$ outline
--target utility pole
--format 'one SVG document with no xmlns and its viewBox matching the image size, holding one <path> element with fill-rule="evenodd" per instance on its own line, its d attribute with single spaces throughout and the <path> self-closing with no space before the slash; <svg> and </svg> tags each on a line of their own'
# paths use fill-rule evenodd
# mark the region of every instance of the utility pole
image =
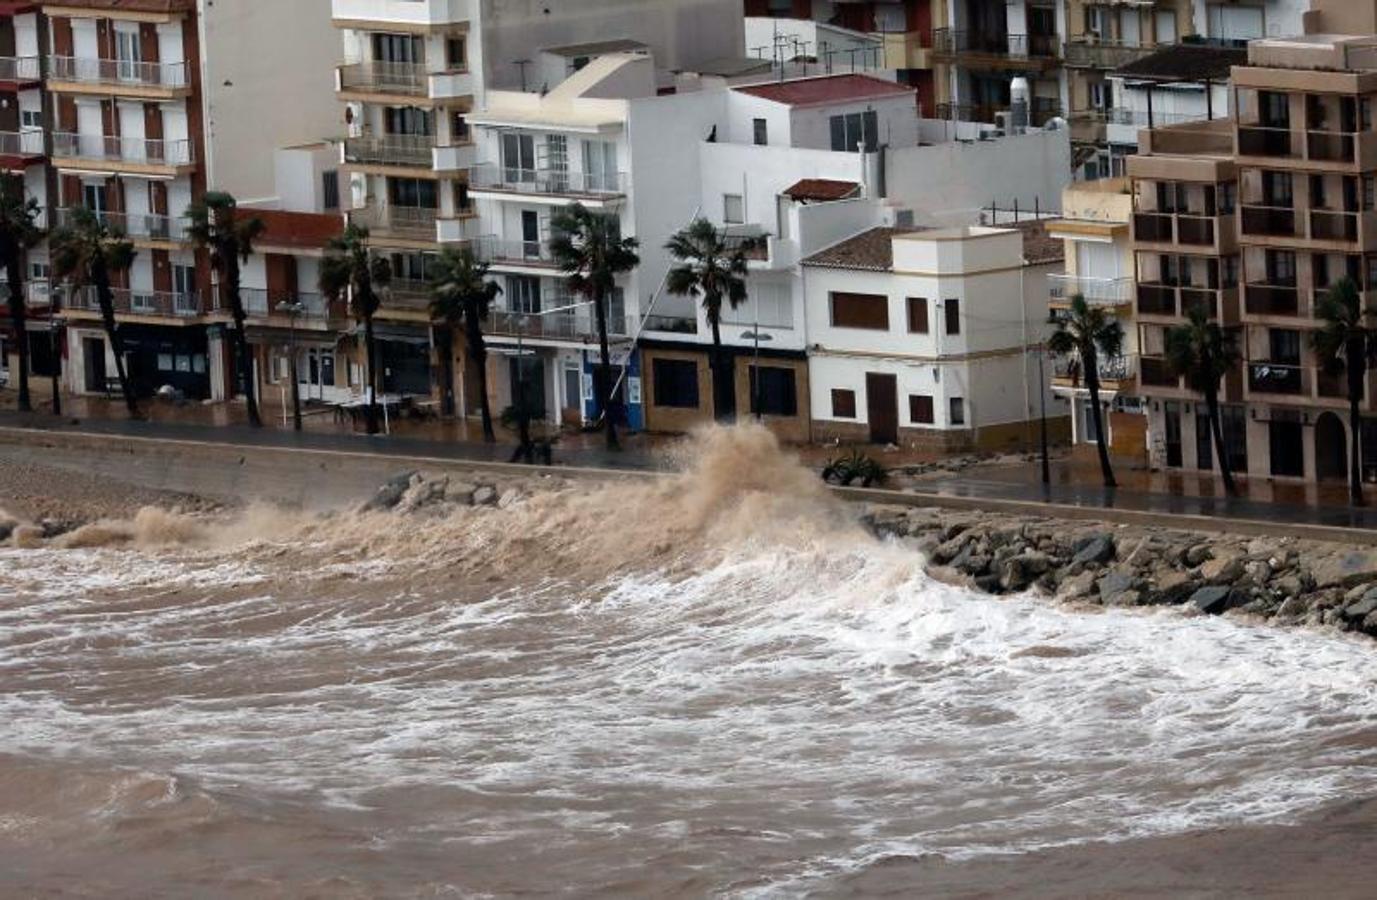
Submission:
<svg viewBox="0 0 1377 900">
<path fill-rule="evenodd" d="M 1040 417 L 1041 471 L 1042 484 L 1046 487 L 1050 486 L 1050 467 L 1047 422 L 1046 403 L 1046 386 L 1044 361 L 1046 345 L 1045 341 L 1038 349 L 1039 371 Z"/>
</svg>

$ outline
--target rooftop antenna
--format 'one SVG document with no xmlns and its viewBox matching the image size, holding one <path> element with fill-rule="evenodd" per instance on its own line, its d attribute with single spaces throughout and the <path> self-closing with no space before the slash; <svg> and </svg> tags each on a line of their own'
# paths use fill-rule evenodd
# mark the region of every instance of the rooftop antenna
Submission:
<svg viewBox="0 0 1377 900">
<path fill-rule="evenodd" d="M 527 59 L 520 59 L 513 62 L 519 69 L 521 90 L 523 93 L 527 91 L 526 67 L 531 64 L 531 60 Z"/>
</svg>

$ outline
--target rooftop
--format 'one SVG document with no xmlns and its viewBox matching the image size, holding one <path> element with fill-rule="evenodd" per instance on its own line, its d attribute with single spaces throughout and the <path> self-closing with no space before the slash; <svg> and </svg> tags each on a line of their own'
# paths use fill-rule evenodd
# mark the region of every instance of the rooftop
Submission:
<svg viewBox="0 0 1377 900">
<path fill-rule="evenodd" d="M 259 241 L 262 246 L 296 249 L 322 249 L 332 239 L 340 236 L 343 231 L 343 218 L 337 214 L 321 214 L 241 207 L 237 212 L 241 219 L 257 218 L 264 222 L 265 230 Z"/>
<path fill-rule="evenodd" d="M 771 72 L 773 66 L 771 60 L 752 57 L 724 57 L 706 61 L 695 65 L 688 70 L 698 74 L 731 78 Z"/>
<path fill-rule="evenodd" d="M 859 74 L 844 74 L 797 79 L 780 82 L 737 87 L 733 90 L 791 106 L 812 106 L 905 96 L 917 96 L 914 88 L 872 76 Z"/>
<path fill-rule="evenodd" d="M 580 43 L 547 48 L 542 52 L 569 58 L 591 57 L 613 53 L 638 53 L 648 51 L 648 46 L 641 42 L 630 39 L 612 39 L 600 41 Z"/>
<path fill-rule="evenodd" d="M 861 233 L 807 257 L 802 263 L 813 266 L 871 271 L 890 271 L 893 266 L 893 252 L 892 241 L 894 237 L 914 233 L 925 229 L 915 228 L 877 227 Z"/>
<path fill-rule="evenodd" d="M 1248 49 L 1205 44 L 1183 43 L 1164 48 L 1118 68 L 1113 74 L 1129 79 L 1162 82 L 1195 82 L 1228 80 L 1233 66 L 1247 64 Z"/>
<path fill-rule="evenodd" d="M 1015 225 L 1023 234 L 1024 259 L 1027 264 L 1040 264 L 1064 260 L 1065 255 L 1065 247 L 1063 239 L 1049 235 L 1047 228 L 1048 220 L 1031 220 Z"/>
<path fill-rule="evenodd" d="M 857 194 L 861 187 L 859 183 L 850 181 L 827 179 L 803 179 L 786 189 L 783 194 L 797 201 L 806 201 L 825 202 L 845 199 Z"/>
</svg>

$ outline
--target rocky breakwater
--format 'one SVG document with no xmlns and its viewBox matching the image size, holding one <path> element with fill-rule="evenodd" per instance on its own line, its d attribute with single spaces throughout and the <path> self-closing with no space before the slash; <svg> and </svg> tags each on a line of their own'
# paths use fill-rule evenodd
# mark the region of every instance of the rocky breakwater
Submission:
<svg viewBox="0 0 1377 900">
<path fill-rule="evenodd" d="M 1097 525 L 1041 518 L 876 505 L 867 508 L 863 519 L 876 534 L 905 541 L 926 556 L 930 574 L 944 581 L 965 584 L 992 595 L 1032 591 L 1062 602 L 1118 607 L 1181 606 L 1206 614 L 1252 615 L 1278 624 L 1330 626 L 1377 636 L 1377 549 L 1290 538 L 1246 538 L 1159 528 Z"/>
</svg>

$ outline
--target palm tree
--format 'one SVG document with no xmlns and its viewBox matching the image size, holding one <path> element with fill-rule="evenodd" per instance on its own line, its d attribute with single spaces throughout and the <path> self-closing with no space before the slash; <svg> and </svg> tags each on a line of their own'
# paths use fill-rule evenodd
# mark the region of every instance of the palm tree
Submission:
<svg viewBox="0 0 1377 900">
<path fill-rule="evenodd" d="M 136 255 L 133 245 L 120 230 L 110 228 L 93 212 L 83 207 L 72 208 L 69 222 L 52 233 L 49 240 L 51 263 L 54 274 L 58 279 L 67 280 L 77 291 L 94 290 L 99 306 L 105 333 L 111 348 L 122 393 L 130 416 L 138 418 L 139 410 L 125 366 L 123 344 L 116 325 L 111 274 L 130 269 Z"/>
<path fill-rule="evenodd" d="M 1179 377 L 1185 377 L 1190 389 L 1204 396 L 1212 436 L 1226 493 L 1236 497 L 1237 489 L 1230 467 L 1222 427 L 1218 397 L 1221 380 L 1239 364 L 1239 354 L 1232 337 L 1211 320 L 1205 308 L 1197 306 L 1189 310 L 1187 323 L 1171 328 L 1166 334 L 1166 358 L 1169 369 Z"/>
<path fill-rule="evenodd" d="M 726 410 L 732 408 L 731 399 L 723 393 L 731 389 L 732 381 L 724 367 L 720 329 L 723 301 L 734 309 L 747 299 L 746 275 L 748 271 L 746 253 L 752 244 L 748 242 L 732 245 L 725 234 L 704 218 L 699 218 L 671 237 L 665 247 L 679 263 L 668 272 L 666 286 L 670 293 L 685 296 L 700 296 L 707 320 L 711 327 L 713 343 L 710 365 L 713 374 L 714 406 L 719 419 L 723 418 Z"/>
<path fill-rule="evenodd" d="M 373 254 L 369 244 L 369 230 L 365 227 L 350 223 L 341 237 L 330 240 L 320 265 L 319 286 L 324 296 L 331 302 L 347 299 L 351 315 L 364 326 L 368 398 L 367 415 L 368 434 L 377 434 L 379 430 L 377 399 L 376 351 L 374 327 L 374 317 L 381 304 L 379 292 L 386 289 L 392 278 L 391 265 L 387 259 Z"/>
<path fill-rule="evenodd" d="M 257 428 L 263 426 L 256 398 L 255 382 L 246 331 L 246 313 L 241 295 L 240 268 L 253 252 L 253 245 L 267 228 L 259 217 L 242 218 L 237 215 L 237 201 L 231 194 L 223 192 L 207 192 L 200 201 L 193 203 L 186 212 L 189 222 L 188 235 L 194 246 L 208 251 L 212 265 L 219 276 L 230 305 L 235 325 L 235 352 L 239 377 L 244 389 L 249 423 Z"/>
<path fill-rule="evenodd" d="M 1084 373 L 1089 396 L 1104 487 L 1115 488 L 1117 484 L 1109 458 L 1108 445 L 1100 399 L 1100 375 L 1098 361 L 1102 356 L 1108 360 L 1121 356 L 1124 337 L 1122 324 L 1102 307 L 1092 306 L 1078 293 L 1072 299 L 1068 314 L 1055 320 L 1056 329 L 1048 341 L 1048 348 L 1053 354 L 1074 357 Z"/>
<path fill-rule="evenodd" d="M 491 305 L 502 290 L 496 283 L 487 279 L 488 265 L 477 260 L 472 250 L 468 248 L 457 250 L 447 247 L 441 253 L 435 264 L 432 285 L 431 313 L 433 318 L 448 325 L 451 329 L 462 328 L 466 336 L 469 357 L 474 362 L 478 384 L 484 441 L 496 441 L 488 393 L 486 363 L 487 350 L 482 330 L 484 320 L 488 317 Z"/>
<path fill-rule="evenodd" d="M 26 251 L 41 240 L 43 233 L 36 223 L 42 211 L 33 197 L 26 198 L 23 179 L 14 174 L 4 174 L 0 179 L 0 262 L 5 270 L 9 295 L 8 302 L 11 321 L 17 339 L 18 361 L 18 410 L 25 412 L 32 410 L 29 382 L 29 346 L 26 328 L 26 308 L 23 273 L 23 262 Z"/>
<path fill-rule="evenodd" d="M 635 239 L 621 237 L 619 222 L 615 217 L 592 212 L 577 202 L 556 213 L 552 221 L 551 253 L 565 274 L 569 291 L 585 296 L 594 306 L 599 337 L 600 365 L 595 378 L 595 389 L 605 421 L 608 449 L 619 449 L 613 412 L 613 385 L 608 337 L 608 305 L 614 293 L 616 277 L 635 268 L 640 262 Z"/>
<path fill-rule="evenodd" d="M 1377 310 L 1363 306 L 1358 286 L 1349 277 L 1343 277 L 1330 287 L 1316 306 L 1316 316 L 1323 324 L 1311 334 L 1312 345 L 1320 364 L 1332 372 L 1343 371 L 1346 375 L 1349 405 L 1350 433 L 1350 494 L 1353 505 L 1363 505 L 1361 442 L 1361 405 L 1368 371 L 1377 356 Z"/>
</svg>

